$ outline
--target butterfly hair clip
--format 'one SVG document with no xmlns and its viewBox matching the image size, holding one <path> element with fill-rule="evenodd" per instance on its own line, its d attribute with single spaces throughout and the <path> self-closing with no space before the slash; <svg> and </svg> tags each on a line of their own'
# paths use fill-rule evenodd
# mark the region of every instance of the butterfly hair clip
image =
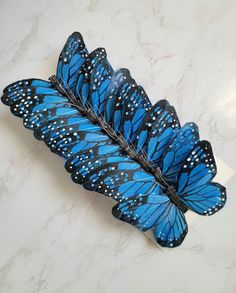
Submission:
<svg viewBox="0 0 236 293">
<path fill-rule="evenodd" d="M 46 81 L 39 79 L 27 79 L 15 82 L 5 88 L 2 97 L 2 102 L 8 106 L 13 114 L 23 119 L 23 123 L 26 128 L 33 130 L 35 138 L 43 140 L 53 153 L 57 154 L 65 159 L 65 167 L 75 183 L 82 184 L 85 189 L 98 192 L 113 199 L 116 203 L 112 209 L 113 216 L 130 224 L 143 231 L 152 230 L 157 243 L 165 247 L 175 247 L 180 245 L 186 236 L 188 228 L 185 216 L 186 211 L 190 210 L 200 215 L 212 215 L 224 206 L 226 199 L 226 192 L 225 187 L 212 181 L 217 172 L 216 165 L 210 143 L 200 139 L 197 124 L 190 122 L 181 126 L 174 107 L 165 100 L 160 100 L 153 106 L 143 88 L 135 82 L 128 70 L 124 68 L 114 71 L 107 59 L 105 48 L 99 48 L 89 53 L 79 32 L 74 32 L 68 39 L 59 57 L 56 75 L 51 77 Z"/>
</svg>

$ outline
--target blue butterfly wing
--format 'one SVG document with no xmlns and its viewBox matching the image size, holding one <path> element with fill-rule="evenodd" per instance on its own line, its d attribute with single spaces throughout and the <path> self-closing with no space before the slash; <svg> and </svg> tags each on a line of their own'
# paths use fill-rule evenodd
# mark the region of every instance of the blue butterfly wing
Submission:
<svg viewBox="0 0 236 293">
<path fill-rule="evenodd" d="M 130 74 L 129 70 L 127 69 L 122 68 L 114 72 L 111 78 L 106 94 L 105 102 L 104 109 L 105 107 L 104 116 L 105 120 L 109 123 L 113 122 L 112 121 L 116 99 L 120 92 L 122 87 L 127 81 L 132 80 Z"/>
<path fill-rule="evenodd" d="M 25 117 L 25 113 L 26 114 L 30 113 L 33 108 L 38 105 L 41 104 L 46 103 L 44 104 L 51 103 L 57 103 L 68 102 L 68 98 L 62 97 L 59 92 L 50 88 L 29 87 L 27 88 L 23 88 L 23 91 L 21 91 L 21 98 L 15 101 L 10 107 L 11 112 L 16 116 L 21 117 Z"/>
<path fill-rule="evenodd" d="M 26 80 L 21 80 L 13 83 L 6 87 L 3 91 L 4 95 L 0 98 L 5 105 L 9 106 L 23 97 L 26 97 L 25 88 L 32 87 L 36 90 L 39 88 L 38 90 L 42 95 L 43 90 L 47 91 L 49 88 L 53 91 L 52 85 L 51 83 L 43 80 L 37 79 L 24 79 Z M 35 94 L 38 94 L 37 90 Z"/>
<path fill-rule="evenodd" d="M 211 182 L 217 172 L 216 165 L 210 143 L 206 141 L 200 141 L 189 154 L 184 162 L 178 178 L 177 192 L 180 198 L 188 208 L 197 213 L 201 215 L 212 215 L 223 207 L 226 201 L 226 191 L 224 187 L 217 183 Z"/>
<path fill-rule="evenodd" d="M 148 160 L 152 162 L 154 165 L 159 166 L 163 155 L 165 151 L 167 146 L 171 140 L 175 132 L 180 128 L 180 124 L 176 113 L 174 107 L 170 106 L 167 106 L 158 119 L 154 122 L 150 131 L 148 134 L 148 138 L 146 142 L 143 147 L 144 151 L 147 155 Z"/>
<path fill-rule="evenodd" d="M 86 134 L 93 133 L 97 133 L 99 132 L 101 128 L 99 126 L 92 124 L 89 120 L 86 124 L 84 117 L 80 117 L 81 119 L 70 125 L 63 126 L 59 128 L 53 129 L 51 127 L 51 131 L 44 137 L 44 141 L 51 150 L 55 150 L 60 149 L 66 151 L 67 148 L 76 142 L 82 141 L 83 136 L 84 138 Z"/>
<path fill-rule="evenodd" d="M 154 230 L 154 236 L 158 243 L 162 246 L 171 248 L 172 247 L 176 247 L 180 245 L 183 241 L 188 231 L 187 223 L 184 215 L 182 211 L 175 205 L 171 201 L 167 201 L 160 206 L 160 210 L 161 216 L 157 220 Z"/>
<path fill-rule="evenodd" d="M 196 124 L 191 122 L 192 123 L 187 123 L 182 127 L 174 134 L 172 139 L 166 148 L 160 167 L 162 174 L 169 183 L 176 186 L 179 173 L 182 167 L 184 161 L 189 153 L 199 141 L 199 135 L 198 128 Z"/>
<path fill-rule="evenodd" d="M 59 81 L 64 87 L 68 89 L 69 88 L 73 93 L 75 89 L 75 85 L 78 78 L 78 72 L 88 55 L 88 52 L 86 48 L 82 37 L 80 33 L 78 32 L 74 32 L 67 40 L 66 44 L 65 44 L 59 57 L 59 59 L 57 69 L 57 74 L 56 74 Z"/>
<path fill-rule="evenodd" d="M 75 108 L 70 107 L 68 103 L 62 103 L 58 102 L 60 103 L 51 103 L 47 104 L 45 103 L 38 105 L 34 108 L 33 107 L 32 112 L 31 112 L 24 117 L 23 122 L 23 123 L 25 127 L 30 129 L 34 129 L 41 126 L 45 123 L 46 120 L 50 120 L 59 119 L 59 117 L 62 121 L 64 117 L 67 117 L 71 115 L 76 115 L 79 111 Z"/>
<path fill-rule="evenodd" d="M 150 133 L 154 122 L 162 115 L 166 108 L 170 104 L 165 100 L 160 100 L 151 108 L 145 117 L 142 123 L 139 128 L 137 135 L 137 139 L 135 143 L 136 149 L 138 153 L 142 153 L 143 150 L 149 136 L 149 132 Z"/>
<path fill-rule="evenodd" d="M 124 109 L 122 114 L 121 131 L 127 143 L 132 143 L 136 140 L 137 136 L 137 133 L 143 121 L 147 114 L 151 109 L 151 103 L 147 95 L 144 90 L 141 86 L 137 86 L 136 90 L 132 93 L 127 101 L 126 101 Z"/>
<path fill-rule="evenodd" d="M 136 90 L 136 86 L 137 86 L 135 82 L 130 75 L 125 80 L 125 82 L 119 87 L 119 91 L 114 95 L 113 100 L 114 100 L 113 111 L 110 124 L 111 126 L 115 131 L 115 132 L 119 134 L 122 133 L 122 121 L 124 113 L 126 103 L 129 102 L 131 96 L 134 92 Z"/>
<path fill-rule="evenodd" d="M 103 166 L 98 170 L 96 170 L 90 174 L 89 180 L 84 186 L 85 188 L 99 192 L 104 194 L 118 201 L 124 199 L 128 199 L 129 197 L 136 196 L 139 194 L 149 194 L 155 187 L 156 183 L 154 180 L 152 175 L 146 172 L 141 168 L 139 164 L 126 158 L 124 161 L 108 163 Z M 91 184 L 94 184 L 93 189 L 91 189 Z"/>
<path fill-rule="evenodd" d="M 98 190 L 100 183 L 99 178 L 102 176 L 100 175 L 106 173 L 116 167 L 122 164 L 132 164 L 132 160 L 131 160 L 126 156 L 122 156 L 118 155 L 120 156 L 106 156 L 98 158 L 92 158 L 88 160 L 83 160 L 79 166 L 72 172 L 72 180 L 77 183 L 82 184 L 83 184 L 85 188 L 91 190 L 98 191 Z M 107 189 L 103 189 L 101 193 L 107 193 Z M 89 186 L 91 187 L 93 188 L 89 188 Z"/>
<path fill-rule="evenodd" d="M 59 129 L 63 126 L 67 126 L 75 123 L 79 121 L 80 121 L 81 124 L 83 122 L 81 121 L 88 122 L 88 119 L 84 118 L 82 121 L 80 116 L 78 117 L 77 113 L 73 113 L 72 115 L 68 114 L 67 116 L 62 118 L 63 119 L 58 119 L 58 117 L 54 118 L 55 119 L 50 119 L 43 122 L 42 122 L 40 126 L 34 128 L 34 134 L 35 138 L 40 140 L 47 136 L 52 130 Z"/>
<path fill-rule="evenodd" d="M 35 126 L 40 126 L 44 121 L 44 117 L 48 118 L 50 116 L 52 117 L 58 113 L 60 108 L 64 105 L 64 107 L 68 107 L 68 99 L 62 96 L 58 91 L 54 89 L 50 86 L 48 87 L 46 86 L 47 82 L 45 82 L 45 86 L 42 87 L 43 81 L 35 80 L 31 80 L 27 83 L 30 84 L 28 87 L 25 85 L 14 90 L 14 94 L 10 95 L 10 92 L 4 94 L 4 99 L 8 98 L 7 99 L 13 114 L 22 118 L 23 118 L 23 123 L 26 128 L 34 129 Z M 40 84 L 40 86 L 35 86 L 35 84 Z M 34 86 L 31 85 L 34 84 Z"/>
<path fill-rule="evenodd" d="M 92 148 L 92 147 L 111 143 L 111 140 L 107 136 L 103 134 L 100 127 L 93 124 L 91 122 L 87 123 L 84 122 L 84 117 L 81 117 L 82 123 L 78 122 L 72 125 L 62 127 L 59 129 L 53 130 L 44 138 L 44 142 L 45 142 L 52 152 L 56 153 L 61 156 L 68 158 L 74 155 L 84 151 Z"/>
<path fill-rule="evenodd" d="M 86 151 L 80 152 L 72 156 L 66 161 L 65 166 L 66 170 L 71 173 L 78 167 L 85 162 L 95 158 L 101 158 L 109 156 L 117 156 L 121 154 L 120 146 L 111 144 L 106 144 L 108 145 L 102 145 L 96 146 L 91 148 Z"/>
<path fill-rule="evenodd" d="M 123 155 L 121 149 L 112 144 L 108 145 L 105 146 L 97 145 L 84 153 L 79 152 L 68 160 L 68 165 L 66 162 L 66 167 L 72 171 L 72 178 L 74 182 L 82 184 L 87 189 L 99 192 L 111 197 L 116 200 L 133 196 L 136 194 L 145 194 L 150 192 L 155 186 L 156 182 L 153 176 L 142 169 L 139 164 L 128 157 Z M 75 157 L 77 161 L 73 161 Z M 74 162 L 76 162 L 76 167 L 74 163 Z"/>
<path fill-rule="evenodd" d="M 104 104 L 106 97 L 107 92 L 111 79 L 112 73 L 113 75 L 113 70 L 106 58 L 98 61 L 96 65 L 91 73 L 90 92 L 89 103 L 92 107 L 95 114 L 99 115 L 103 115 L 104 113 Z"/>
<path fill-rule="evenodd" d="M 156 240 L 161 246 L 168 247 L 175 247 L 180 245 L 184 239 L 187 233 L 188 229 L 186 221 L 184 215 L 181 210 L 170 201 L 168 197 L 164 194 L 160 185 L 158 185 L 153 192 L 148 195 L 140 195 L 121 202 L 114 206 L 112 212 L 115 217 L 121 220 L 131 224 L 141 230 L 144 231 L 151 229 L 153 230 L 153 234 Z"/>
<path fill-rule="evenodd" d="M 156 211 L 158 206 L 157 200 L 161 201 L 164 199 L 168 201 L 165 197 L 161 196 L 160 185 L 156 185 L 150 193 L 150 195 L 143 194 L 145 195 L 140 194 L 134 197 L 132 196 L 125 200 L 121 200 L 117 205 L 113 207 L 112 212 L 115 217 L 121 220 L 129 223 L 143 231 L 146 231 L 152 228 L 155 224 L 157 217 L 161 215 Z M 153 204 L 149 201 L 155 196 L 155 204 Z"/>
<path fill-rule="evenodd" d="M 75 91 L 75 95 L 80 101 L 83 105 L 87 105 L 90 97 L 90 90 L 91 74 L 94 69 L 99 61 L 105 59 L 106 57 L 106 52 L 104 48 L 97 48 L 97 49 L 90 53 L 81 67 L 78 72 L 78 77 L 76 82 Z"/>
</svg>

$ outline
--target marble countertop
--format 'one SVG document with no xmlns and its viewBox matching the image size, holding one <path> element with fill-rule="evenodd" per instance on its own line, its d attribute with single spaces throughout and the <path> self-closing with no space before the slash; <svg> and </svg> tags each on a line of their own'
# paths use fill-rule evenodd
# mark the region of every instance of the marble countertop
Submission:
<svg viewBox="0 0 236 293">
<path fill-rule="evenodd" d="M 10 114 L 7 107 L 0 105 L 0 152 L 1 156 L 0 171 L 0 293 L 30 293 L 34 292 L 53 293 L 65 292 L 134 293 L 236 293 L 236 183 L 232 178 L 227 184 L 228 203 L 224 209 L 213 217 L 197 217 L 190 225 L 188 235 L 182 246 L 164 253 L 141 233 L 132 227 L 113 219 L 110 213 L 112 203 L 106 198 L 86 191 L 72 182 L 63 167 L 62 159 L 50 153 L 44 145 L 34 139 L 31 132 L 23 128 L 21 120 Z M 114 68 L 127 67 L 138 82 L 143 85 L 152 101 L 165 97 L 175 106 L 181 122 L 194 121 L 199 125 L 201 138 L 210 140 L 216 155 L 232 170 L 236 172 L 236 0 L 192 0 L 174 1 L 148 0 L 144 1 L 124 0 L 115 1 L 101 0 L 80 1 L 72 0 L 64 1 L 0 0 L 0 71 L 1 89 L 9 83 L 22 78 L 37 77 L 45 79 L 55 71 L 58 56 L 65 39 L 74 31 L 81 31 L 89 50 L 103 45 L 107 51 L 109 59 Z"/>
</svg>

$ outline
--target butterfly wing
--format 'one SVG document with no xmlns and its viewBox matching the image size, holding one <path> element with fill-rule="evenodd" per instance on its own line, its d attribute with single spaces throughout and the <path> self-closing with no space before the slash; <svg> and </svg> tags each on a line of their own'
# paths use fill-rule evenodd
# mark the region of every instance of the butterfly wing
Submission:
<svg viewBox="0 0 236 293">
<path fill-rule="evenodd" d="M 57 91 L 51 88 L 44 88 L 36 87 L 38 88 L 33 87 L 29 87 L 27 88 L 23 88 L 20 94 L 21 94 L 21 98 L 20 98 L 13 103 L 10 108 L 12 113 L 17 116 L 22 117 L 26 114 L 30 112 L 35 106 L 44 104 L 53 103 L 65 102 L 66 103 L 68 102 L 67 98 L 61 96 L 61 94 Z"/>
<path fill-rule="evenodd" d="M 105 167 L 106 172 L 102 173 L 99 179 L 98 184 L 98 193 L 105 189 L 108 195 L 113 198 L 117 200 L 128 200 L 129 197 L 133 196 L 137 196 L 140 194 L 150 194 L 157 184 L 153 176 L 142 169 L 138 163 L 131 161 L 133 162 L 127 162 L 117 165 L 109 166 L 109 168 Z"/>
<path fill-rule="evenodd" d="M 66 161 L 65 166 L 66 170 L 71 173 L 78 167 L 85 162 L 90 160 L 94 158 L 101 158 L 109 156 L 117 156 L 121 154 L 120 146 L 111 144 L 104 144 L 106 145 L 101 145 L 91 148 L 86 151 L 82 152 L 78 152 L 78 153 L 72 156 Z"/>
<path fill-rule="evenodd" d="M 217 172 L 216 165 L 210 143 L 206 141 L 200 141 L 189 154 L 184 162 L 178 178 L 177 192 L 180 198 L 184 203 L 188 207 L 195 212 L 201 215 L 212 215 L 223 207 L 226 201 L 226 191 L 224 187 L 217 183 L 211 182 Z"/>
<path fill-rule="evenodd" d="M 78 113 L 73 113 L 72 115 L 68 114 L 67 116 L 62 119 L 54 118 L 56 119 L 50 119 L 46 121 L 41 123 L 41 125 L 34 129 L 34 134 L 35 138 L 40 140 L 47 136 L 51 131 L 51 130 L 60 129 L 61 127 L 70 125 L 76 123 L 78 120 L 81 123 L 89 121 L 85 118 L 82 121 L 80 116 L 79 118 L 77 114 Z"/>
<path fill-rule="evenodd" d="M 160 166 L 160 162 L 165 151 L 167 146 L 171 140 L 175 132 L 180 128 L 180 124 L 176 113 L 174 107 L 170 106 L 167 106 L 156 121 L 153 124 L 148 135 L 148 137 L 143 147 L 144 152 L 147 154 L 147 159 L 157 166 Z"/>
<path fill-rule="evenodd" d="M 137 135 L 137 139 L 135 143 L 136 148 L 137 152 L 144 156 L 153 164 L 160 167 L 161 159 L 168 145 L 172 139 L 176 131 L 180 128 L 180 124 L 176 113 L 174 107 L 170 106 L 166 100 L 160 100 L 149 110 L 139 128 Z"/>
<path fill-rule="evenodd" d="M 106 58 L 106 52 L 104 48 L 97 48 L 97 49 L 90 53 L 83 64 L 79 70 L 77 75 L 78 75 L 76 82 L 75 91 L 75 95 L 82 104 L 85 105 L 89 106 L 91 105 L 88 105 L 90 96 L 90 90 L 91 74 L 94 69 L 100 60 L 102 60 Z"/>
<path fill-rule="evenodd" d="M 137 135 L 137 139 L 135 143 L 136 149 L 138 153 L 142 153 L 144 146 L 145 145 L 154 122 L 161 116 L 163 112 L 169 104 L 166 100 L 160 100 L 153 106 L 152 107 L 145 117 L 142 123 L 139 128 Z"/>
<path fill-rule="evenodd" d="M 137 196 L 125 201 L 121 202 L 114 206 L 112 212 L 115 217 L 121 220 L 131 224 L 141 230 L 144 231 L 151 229 L 153 230 L 153 234 L 156 240 L 161 246 L 168 247 L 175 247 L 180 245 L 183 241 L 187 233 L 188 229 L 185 217 L 182 211 L 169 200 L 168 196 L 164 194 L 162 189 L 159 185 L 155 188 L 154 192 L 149 195 L 141 195 Z"/>
<path fill-rule="evenodd" d="M 67 168 L 73 169 L 72 174 L 72 179 L 77 183 L 83 184 L 83 186 L 87 189 L 99 192 L 111 197 L 116 200 L 120 199 L 124 199 L 135 194 L 144 193 L 148 192 L 154 188 L 157 183 L 156 182 L 154 177 L 142 169 L 139 164 L 135 162 L 127 156 L 123 155 L 121 149 L 111 143 L 108 147 L 107 143 L 106 146 L 96 146 L 86 152 L 86 153 L 78 152 L 76 156 L 76 166 L 71 163 L 73 159 L 72 158 L 68 160 Z M 100 153 L 102 150 L 102 155 L 98 155 L 98 151 Z"/>
<path fill-rule="evenodd" d="M 120 134 L 120 132 L 123 136 L 122 127 L 122 118 L 124 114 L 125 104 L 129 102 L 133 93 L 136 91 L 136 84 L 135 82 L 129 74 L 125 79 L 125 80 L 120 86 L 118 91 L 114 93 L 113 97 L 112 98 L 114 102 L 113 107 L 113 111 L 111 117 L 110 126 L 114 129 L 116 133 Z"/>
<path fill-rule="evenodd" d="M 112 118 L 114 113 L 115 102 L 117 98 L 117 94 L 118 96 L 121 88 L 127 81 L 128 83 L 131 78 L 129 70 L 123 68 L 114 72 L 111 78 L 106 94 L 106 96 L 104 104 L 104 117 L 107 122 L 110 123 L 112 122 Z"/>
<path fill-rule="evenodd" d="M 74 108 L 70 107 L 70 105 L 67 100 L 67 102 L 65 103 L 45 103 L 38 105 L 32 109 L 31 113 L 26 114 L 23 120 L 23 123 L 25 127 L 33 130 L 34 129 L 41 126 L 48 120 L 60 119 L 63 120 L 63 118 L 70 116 L 76 115 L 78 111 Z"/>
<path fill-rule="evenodd" d="M 147 95 L 144 90 L 141 86 L 137 86 L 130 96 L 126 103 L 125 104 L 124 109 L 122 114 L 121 131 L 127 143 L 133 143 L 136 139 L 137 137 L 137 133 L 144 119 L 147 114 L 151 109 L 151 103 Z"/>
<path fill-rule="evenodd" d="M 67 40 L 67 41 L 63 48 L 59 57 L 57 68 L 57 72 L 56 74 L 59 81 L 66 89 L 70 89 L 73 93 L 75 90 L 75 85 L 78 78 L 78 72 L 88 55 L 88 52 L 85 46 L 82 36 L 79 32 L 74 32 Z"/>
<path fill-rule="evenodd" d="M 35 92 L 37 95 L 39 90 L 42 95 L 43 91 L 43 90 L 48 91 L 49 89 L 53 90 L 52 85 L 51 83 L 40 79 L 24 79 L 26 80 L 21 80 L 13 83 L 6 87 L 3 91 L 3 95 L 1 98 L 2 101 L 5 105 L 10 106 L 15 102 L 22 98 L 27 96 L 27 94 L 24 90 L 32 87 L 35 88 Z"/>
<path fill-rule="evenodd" d="M 168 182 L 176 187 L 178 176 L 184 161 L 189 153 L 199 141 L 199 137 L 198 128 L 195 123 L 189 122 L 191 123 L 187 123 L 177 131 L 175 133 L 172 139 L 167 146 L 162 159 L 160 167 L 163 175 Z"/>
<path fill-rule="evenodd" d="M 113 70 L 110 64 L 106 58 L 99 60 L 94 68 L 91 73 L 90 82 L 90 95 L 88 101 L 90 105 L 92 105 L 93 110 L 95 114 L 99 115 L 103 115 L 104 113 L 104 104 L 111 78 L 112 74 L 113 74 Z"/>
</svg>

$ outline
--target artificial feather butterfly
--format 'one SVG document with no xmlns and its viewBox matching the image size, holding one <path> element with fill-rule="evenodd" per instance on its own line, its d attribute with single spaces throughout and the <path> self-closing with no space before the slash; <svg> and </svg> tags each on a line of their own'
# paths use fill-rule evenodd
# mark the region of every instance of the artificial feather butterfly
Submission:
<svg viewBox="0 0 236 293">
<path fill-rule="evenodd" d="M 44 141 L 51 151 L 57 154 L 65 159 L 65 168 L 71 175 L 73 181 L 84 186 L 88 190 L 96 191 L 112 198 L 116 203 L 112 210 L 113 215 L 117 218 L 133 225 L 142 231 L 153 230 L 154 237 L 159 244 L 166 247 L 175 247 L 181 244 L 187 233 L 188 229 L 184 214 L 189 209 L 201 215 L 212 215 L 224 206 L 226 199 L 226 192 L 224 187 L 212 181 L 216 173 L 216 166 L 210 142 L 200 140 L 197 125 L 191 122 L 181 126 L 175 110 L 166 100 L 160 100 L 153 106 L 143 88 L 135 82 L 127 69 L 121 69 L 114 71 L 107 59 L 105 49 L 99 48 L 89 53 L 80 33 L 75 32 L 68 39 L 59 57 L 56 76 L 50 77 L 50 82 L 38 79 L 30 79 L 18 81 L 6 87 L 1 101 L 10 107 L 12 114 L 22 118 L 25 127 L 33 130 L 36 138 Z"/>
</svg>

